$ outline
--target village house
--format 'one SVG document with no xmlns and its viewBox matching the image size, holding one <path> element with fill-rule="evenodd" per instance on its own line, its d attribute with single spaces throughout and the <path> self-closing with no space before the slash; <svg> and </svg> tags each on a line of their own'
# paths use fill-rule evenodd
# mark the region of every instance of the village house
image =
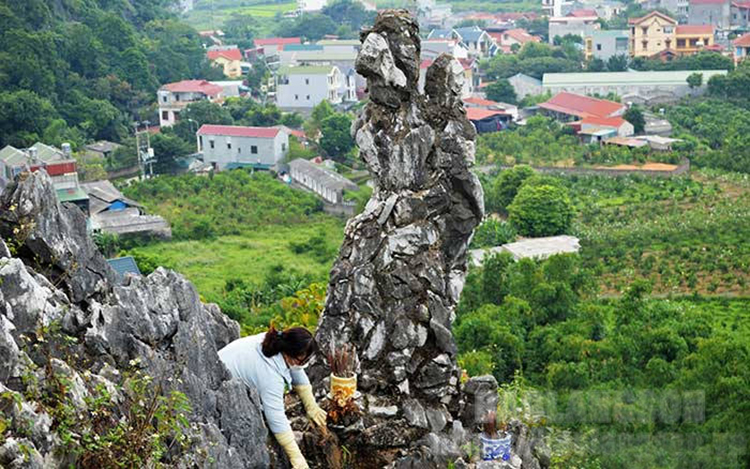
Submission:
<svg viewBox="0 0 750 469">
<path fill-rule="evenodd" d="M 739 31 L 746 31 L 750 30 L 750 1 L 744 0 L 745 1 L 732 2 L 730 12 L 731 16 L 730 20 L 732 28 Z"/>
<path fill-rule="evenodd" d="M 360 188 L 354 183 L 348 179 L 328 169 L 323 166 L 304 159 L 295 159 L 289 163 L 289 174 L 294 182 L 312 191 L 329 203 L 334 204 L 342 204 L 344 201 L 343 195 L 344 191 L 356 191 Z"/>
<path fill-rule="evenodd" d="M 696 25 L 710 25 L 719 30 L 729 30 L 732 22 L 731 15 L 731 6 L 733 2 L 730 0 L 690 0 L 688 10 L 688 23 Z"/>
<path fill-rule="evenodd" d="M 287 155 L 289 147 L 288 134 L 278 128 L 233 126 L 204 124 L 197 132 L 197 142 L 198 152 L 202 154 L 204 162 L 211 165 L 216 170 L 232 169 L 242 167 L 249 167 L 266 170 L 273 168 Z"/>
<path fill-rule="evenodd" d="M 626 106 L 620 103 L 566 92 L 563 92 L 556 95 L 546 102 L 539 104 L 540 111 L 544 114 L 548 115 L 562 122 L 568 122 L 583 119 L 589 117 L 598 117 L 602 118 L 622 116 L 626 110 Z"/>
<path fill-rule="evenodd" d="M 496 132 L 506 129 L 512 120 L 512 116 L 508 113 L 502 110 L 496 110 L 477 107 L 467 107 L 465 109 L 467 118 L 474 126 L 478 134 Z"/>
<path fill-rule="evenodd" d="M 277 106 L 284 110 L 309 111 L 325 99 L 334 105 L 347 101 L 356 101 L 356 78 L 351 75 L 344 75 L 336 65 L 320 65 L 318 66 L 293 66 L 280 68 L 275 76 L 276 93 L 275 97 Z"/>
<path fill-rule="evenodd" d="M 737 64 L 748 57 L 750 57 L 750 32 L 733 41 L 734 52 L 733 56 L 734 58 L 735 64 Z"/>
<path fill-rule="evenodd" d="M 514 261 L 518 261 L 525 258 L 541 260 L 557 254 L 573 254 L 579 252 L 580 248 L 580 242 L 578 238 L 567 235 L 561 235 L 557 236 L 536 238 L 529 238 L 495 247 L 483 249 L 477 249 L 469 251 L 471 264 L 475 266 L 480 266 L 484 259 L 498 253 L 507 252 L 513 257 Z"/>
<path fill-rule="evenodd" d="M 179 121 L 180 112 L 191 103 L 206 100 L 213 102 L 219 103 L 223 101 L 223 88 L 205 80 L 186 80 L 184 81 L 167 84 L 161 87 L 157 93 L 159 118 L 161 127 L 168 127 L 173 125 Z"/>
<path fill-rule="evenodd" d="M 513 46 L 519 49 L 525 44 L 531 42 L 539 42 L 543 41 L 540 37 L 529 34 L 525 29 L 519 28 L 515 28 L 499 32 L 488 32 L 501 52 L 505 54 L 512 53 L 515 48 Z"/>
<path fill-rule="evenodd" d="M 171 228 L 167 221 L 159 216 L 146 214 L 142 206 L 136 202 L 127 198 L 108 180 L 80 184 L 81 188 L 88 198 L 89 210 L 89 228 L 93 233 L 103 232 L 120 236 L 133 235 L 147 235 L 162 238 L 171 238 Z"/>
<path fill-rule="evenodd" d="M 550 45 L 554 43 L 555 38 L 562 38 L 568 35 L 573 35 L 585 38 L 592 35 L 593 32 L 600 30 L 600 25 L 598 18 L 595 14 L 592 16 L 558 16 L 549 18 L 548 38 Z"/>
<path fill-rule="evenodd" d="M 434 60 L 441 54 L 445 53 L 451 55 L 457 59 L 467 59 L 469 56 L 469 50 L 456 39 L 452 39 L 429 39 L 422 42 L 421 52 L 420 56 L 422 60 Z"/>
<path fill-rule="evenodd" d="M 665 50 L 673 49 L 675 45 L 675 29 L 678 22 L 674 19 L 657 11 L 654 11 L 640 18 L 629 19 L 630 55 L 633 57 L 651 57 Z"/>
<path fill-rule="evenodd" d="M 474 96 L 463 99 L 465 109 L 473 108 L 477 108 L 489 110 L 501 111 L 511 117 L 511 121 L 516 121 L 519 117 L 518 107 L 514 105 L 506 103 L 497 102 L 483 98 Z"/>
<path fill-rule="evenodd" d="M 711 24 L 703 25 L 694 25 L 678 25 L 675 29 L 675 51 L 681 55 L 693 54 L 705 48 L 709 48 L 714 45 L 714 28 Z"/>
<path fill-rule="evenodd" d="M 123 145 L 103 140 L 84 146 L 84 153 L 87 158 L 105 160 L 113 156 L 114 152 Z"/>
<path fill-rule="evenodd" d="M 470 57 L 485 58 L 495 55 L 497 48 L 493 40 L 487 32 L 477 26 L 460 28 L 450 29 L 433 29 L 428 36 L 427 40 L 439 40 L 454 39 L 459 41 L 466 49 Z"/>
<path fill-rule="evenodd" d="M 608 138 L 615 137 L 629 137 L 635 134 L 634 129 L 632 124 L 621 117 L 605 117 L 589 116 L 583 118 L 579 121 L 568 124 L 574 128 L 581 139 L 585 143 L 601 143 Z"/>
<path fill-rule="evenodd" d="M 595 58 L 605 61 L 609 60 L 613 56 L 627 56 L 629 52 L 629 38 L 627 30 L 599 30 L 593 32 L 584 39 L 584 50 L 586 61 Z"/>
<path fill-rule="evenodd" d="M 236 45 L 232 46 L 215 46 L 209 47 L 206 54 L 213 67 L 217 67 L 222 69 L 225 76 L 229 78 L 237 78 L 243 75 L 242 65 L 243 55 L 242 53 Z"/>
</svg>

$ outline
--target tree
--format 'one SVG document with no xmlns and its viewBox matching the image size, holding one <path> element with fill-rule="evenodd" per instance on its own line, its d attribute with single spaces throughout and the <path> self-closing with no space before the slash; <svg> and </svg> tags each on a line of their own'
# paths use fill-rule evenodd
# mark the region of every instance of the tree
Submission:
<svg viewBox="0 0 750 469">
<path fill-rule="evenodd" d="M 8 144 L 23 148 L 34 144 L 50 123 L 55 114 L 55 110 L 50 101 L 30 91 L 23 90 L 9 93 L 0 92 L 0 148 Z"/>
<path fill-rule="evenodd" d="M 627 109 L 623 116 L 623 118 L 633 125 L 635 134 L 643 133 L 645 126 L 645 120 L 644 116 L 642 112 L 638 106 L 632 106 Z"/>
<path fill-rule="evenodd" d="M 703 74 L 701 73 L 692 73 L 692 74 L 688 76 L 686 81 L 691 89 L 695 89 L 700 87 L 702 85 L 703 81 Z"/>
<path fill-rule="evenodd" d="M 282 37 L 295 37 L 300 36 L 312 41 L 320 40 L 323 36 L 334 33 L 339 27 L 331 17 L 321 14 L 308 14 L 306 13 L 297 18 L 291 25 L 285 22 L 280 24 L 277 30 L 277 34 Z"/>
<path fill-rule="evenodd" d="M 345 156 L 354 146 L 354 142 L 350 134 L 350 130 L 352 122 L 350 117 L 345 114 L 340 113 L 336 113 L 324 119 L 321 123 L 321 133 L 320 146 L 329 156 L 338 161 L 343 161 Z"/>
<path fill-rule="evenodd" d="M 573 208 L 566 189 L 562 187 L 544 184 L 524 184 L 518 192 L 512 203 L 508 207 L 509 221 L 521 235 L 534 237 L 558 235 L 566 232 L 570 227 L 573 217 Z"/>
<path fill-rule="evenodd" d="M 628 56 L 623 54 L 618 55 L 614 55 L 609 58 L 607 62 L 607 70 L 611 72 L 617 72 L 626 71 L 628 67 Z"/>
<path fill-rule="evenodd" d="M 517 104 L 517 96 L 515 90 L 507 79 L 499 79 L 485 88 L 487 98 L 494 101 L 512 104 Z"/>
<path fill-rule="evenodd" d="M 510 169 L 502 171 L 494 181 L 487 193 L 486 202 L 487 210 L 496 212 L 505 213 L 508 206 L 513 200 L 525 180 L 535 174 L 534 170 L 528 165 L 517 165 Z"/>
<path fill-rule="evenodd" d="M 151 138 L 151 142 L 156 160 L 154 171 L 160 174 L 174 173 L 176 167 L 176 160 L 180 157 L 182 157 L 194 152 L 195 148 L 177 136 L 164 133 L 160 133 L 155 135 Z"/>
<path fill-rule="evenodd" d="M 200 127 L 205 124 L 226 125 L 230 125 L 234 124 L 234 120 L 228 110 L 220 105 L 209 101 L 204 100 L 189 104 L 180 114 L 180 120 L 173 127 L 176 134 L 186 142 L 191 142 L 195 140 L 195 134 Z"/>
<path fill-rule="evenodd" d="M 362 3 L 351 0 L 334 0 L 324 7 L 321 13 L 331 18 L 335 24 L 349 26 L 354 31 L 359 31 L 364 24 L 372 24 L 375 16 L 375 12 L 370 12 L 365 9 Z"/>
<path fill-rule="evenodd" d="M 590 72 L 601 72 L 605 70 L 605 64 L 603 60 L 599 58 L 593 58 L 587 63 L 586 70 Z"/>
</svg>

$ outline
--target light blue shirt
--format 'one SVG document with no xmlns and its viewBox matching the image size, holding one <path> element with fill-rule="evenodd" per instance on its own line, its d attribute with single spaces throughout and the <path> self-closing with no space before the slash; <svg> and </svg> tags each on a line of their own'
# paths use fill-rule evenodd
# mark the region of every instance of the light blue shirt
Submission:
<svg viewBox="0 0 750 469">
<path fill-rule="evenodd" d="M 258 390 L 267 422 L 272 433 L 277 434 L 292 430 L 284 410 L 284 396 L 285 386 L 308 385 L 309 380 L 304 370 L 300 367 L 288 367 L 281 353 L 267 358 L 262 352 L 262 343 L 266 333 L 262 333 L 257 335 L 241 338 L 230 343 L 218 352 L 219 357 L 233 376 L 240 379 L 248 386 L 254 387 Z"/>
</svg>

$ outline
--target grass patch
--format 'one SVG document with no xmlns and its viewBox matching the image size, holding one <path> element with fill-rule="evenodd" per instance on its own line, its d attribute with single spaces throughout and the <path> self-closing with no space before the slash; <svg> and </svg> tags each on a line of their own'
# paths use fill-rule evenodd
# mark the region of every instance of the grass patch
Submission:
<svg viewBox="0 0 750 469">
<path fill-rule="evenodd" d="M 284 3 L 270 3 L 249 5 L 245 6 L 227 5 L 222 6 L 217 3 L 213 11 L 207 5 L 190 11 L 184 17 L 184 21 L 191 26 L 199 30 L 205 30 L 215 28 L 222 28 L 227 20 L 236 14 L 243 15 L 251 15 L 261 21 L 262 26 L 265 26 L 269 34 L 276 25 L 276 23 L 268 20 L 275 18 L 277 14 L 282 14 L 297 9 L 297 2 L 286 2 Z"/>
<path fill-rule="evenodd" d="M 343 221 L 330 218 L 319 218 L 307 224 L 298 226 L 270 226 L 240 235 L 221 236 L 211 240 L 199 240 L 162 242 L 136 248 L 135 253 L 153 258 L 160 264 L 180 272 L 193 282 L 206 301 L 218 301 L 228 279 L 239 279 L 252 284 L 260 284 L 276 265 L 282 265 L 316 281 L 326 281 L 334 257 L 343 237 Z M 330 256 L 323 258 L 314 252 L 302 252 L 294 246 L 319 238 L 325 239 Z"/>
</svg>

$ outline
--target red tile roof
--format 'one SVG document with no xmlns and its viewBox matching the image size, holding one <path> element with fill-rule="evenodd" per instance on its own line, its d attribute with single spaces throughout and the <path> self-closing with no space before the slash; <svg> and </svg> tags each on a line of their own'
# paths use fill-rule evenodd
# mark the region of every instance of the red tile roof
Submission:
<svg viewBox="0 0 750 469">
<path fill-rule="evenodd" d="M 274 38 L 258 39 L 254 39 L 254 45 L 257 47 L 274 45 L 281 46 L 289 44 L 301 44 L 301 37 L 291 37 L 289 38 Z"/>
<path fill-rule="evenodd" d="M 207 51 L 207 56 L 209 60 L 215 60 L 219 58 L 219 57 L 223 57 L 229 60 L 235 61 L 236 60 L 242 60 L 242 52 L 238 49 L 230 49 L 228 50 L 211 50 Z"/>
<path fill-rule="evenodd" d="M 525 30 L 521 28 L 515 28 L 517 29 L 512 29 L 502 32 L 489 32 L 488 34 L 499 44 L 505 42 L 504 36 L 506 35 L 518 42 L 522 44 L 529 42 L 541 42 L 541 38 L 530 34 Z"/>
<path fill-rule="evenodd" d="M 477 120 L 481 120 L 492 116 L 499 115 L 509 115 L 503 111 L 493 110 L 488 110 L 480 108 L 466 108 L 465 110 L 468 119 L 473 121 Z"/>
<path fill-rule="evenodd" d="M 747 2 L 733 2 L 732 5 L 738 8 L 743 9 L 750 9 L 750 1 L 745 1 Z"/>
<path fill-rule="evenodd" d="M 618 128 L 622 126 L 626 121 L 626 120 L 621 117 L 604 117 L 591 116 L 583 118 L 580 122 L 583 124 L 587 124 L 591 125 L 609 127 Z"/>
<path fill-rule="evenodd" d="M 539 104 L 540 107 L 548 110 L 565 114 L 577 116 L 582 118 L 589 117 L 608 117 L 623 109 L 624 105 L 619 103 L 575 94 L 566 92 L 561 92 L 546 102 Z"/>
<path fill-rule="evenodd" d="M 675 29 L 676 34 L 680 35 L 683 34 L 713 34 L 713 25 L 678 25 Z"/>
<path fill-rule="evenodd" d="M 598 17 L 596 10 L 592 9 L 578 9 L 580 10 L 575 10 L 568 13 L 566 16 L 571 17 Z"/>
<path fill-rule="evenodd" d="M 704 50 L 721 52 L 725 49 L 724 48 L 722 45 L 718 44 L 714 44 L 712 45 L 706 46 L 702 49 Z"/>
<path fill-rule="evenodd" d="M 738 38 L 733 41 L 733 45 L 741 47 L 750 47 L 750 33 L 748 33 Z"/>
<path fill-rule="evenodd" d="M 162 89 L 172 92 L 183 92 L 202 93 L 208 96 L 213 96 L 217 95 L 223 91 L 222 87 L 211 83 L 205 80 L 186 80 L 168 84 L 162 86 Z"/>
<path fill-rule="evenodd" d="M 275 138 L 280 131 L 278 128 L 264 127 L 246 127 L 240 126 L 214 125 L 204 124 L 198 131 L 198 135 L 218 135 L 234 137 L 272 138 Z"/>
<path fill-rule="evenodd" d="M 652 12 L 648 14 L 638 18 L 632 18 L 628 20 L 628 24 L 637 24 L 653 16 L 658 16 L 671 22 L 677 24 L 676 20 L 660 12 L 656 11 L 652 11 Z"/>
<path fill-rule="evenodd" d="M 499 106 L 498 102 L 476 97 L 471 97 L 463 99 L 463 103 L 473 104 L 479 106 L 487 106 L 485 107 L 494 106 Z"/>
</svg>

